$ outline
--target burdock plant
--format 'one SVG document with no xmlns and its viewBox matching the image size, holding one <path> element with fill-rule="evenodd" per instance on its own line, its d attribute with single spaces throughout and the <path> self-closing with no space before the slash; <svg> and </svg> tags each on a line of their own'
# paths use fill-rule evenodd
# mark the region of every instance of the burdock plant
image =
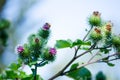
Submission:
<svg viewBox="0 0 120 80">
<path fill-rule="evenodd" d="M 30 35 L 27 42 L 23 45 L 21 45 L 17 47 L 17 51 L 19 56 L 19 63 L 22 64 L 22 63 L 29 66 L 31 68 L 32 72 L 32 78 L 30 79 L 29 80 L 40 80 L 43 78 L 38 77 L 37 72 L 37 68 L 43 66 L 44 66 L 49 63 L 54 61 L 56 57 L 57 50 L 55 49 L 71 48 L 69 49 L 73 48 L 74 50 L 73 56 L 71 59 L 63 68 L 50 78 L 49 79 L 49 80 L 53 80 L 58 77 L 61 76 L 67 76 L 74 79 L 75 80 L 92 80 L 92 74 L 85 66 L 95 63 L 101 63 L 103 62 L 110 66 L 114 66 L 114 65 L 111 61 L 120 59 L 120 37 L 119 35 L 115 35 L 112 31 L 113 23 L 108 21 L 104 22 L 103 22 L 101 18 L 101 14 L 97 11 L 95 11 L 89 16 L 88 20 L 89 18 L 88 22 L 90 26 L 90 28 L 87 32 L 83 39 L 76 39 L 75 41 L 69 40 L 71 39 L 65 40 L 57 40 L 55 46 L 53 47 L 49 47 L 48 48 L 47 43 L 49 40 L 50 30 L 51 26 L 49 23 L 45 23 L 42 28 L 38 31 L 38 33 Z M 75 63 L 73 62 L 75 61 L 79 58 L 80 58 L 84 55 L 90 54 L 91 52 L 92 56 L 84 63 L 80 64 L 79 62 Z M 106 80 L 106 78 L 101 71 L 96 77 L 97 80 L 102 79 Z M 101 58 L 95 59 L 94 58 L 99 55 L 100 56 L 101 54 Z M 21 76 L 25 78 L 22 80 L 28 80 L 28 79 L 24 76 Z M 101 78 L 101 73 L 102 75 L 103 78 Z M 110 53 L 113 52 L 114 49 L 114 53 Z M 21 80 L 23 79 L 21 78 L 20 78 Z M 68 56 L 69 58 L 69 55 Z M 107 56 L 104 56 L 105 55 Z"/>
<path fill-rule="evenodd" d="M 40 79 L 38 78 L 37 77 L 37 67 L 40 67 L 45 65 L 49 63 L 50 62 L 55 60 L 55 57 L 57 52 L 55 48 L 47 47 L 47 44 L 50 32 L 50 24 L 46 23 L 45 23 L 43 27 L 38 31 L 38 33 L 30 35 L 28 39 L 28 42 L 23 45 L 24 46 L 19 46 L 17 47 L 17 51 L 19 56 L 19 60 L 20 58 L 23 64 L 24 63 L 26 65 L 28 65 L 31 69 L 33 73 L 34 80 Z M 31 68 L 32 67 L 34 66 L 34 68 Z"/>
<path fill-rule="evenodd" d="M 87 32 L 83 39 L 78 39 L 74 41 L 70 40 L 71 39 L 65 40 L 57 40 L 55 47 L 59 49 L 64 48 L 74 48 L 75 50 L 74 55 L 70 61 L 65 66 L 65 67 L 49 79 L 49 80 L 53 80 L 58 77 L 64 75 L 74 79 L 75 80 L 92 80 L 92 75 L 90 71 L 86 68 L 84 67 L 86 66 L 95 63 L 99 63 L 103 62 L 110 66 L 114 66 L 114 64 L 110 62 L 114 60 L 120 59 L 120 37 L 119 35 L 115 35 L 112 31 L 112 29 L 113 25 L 111 21 L 103 22 L 101 16 L 101 15 L 98 11 L 94 11 L 93 14 L 90 15 L 88 19 L 88 22 L 90 26 L 90 28 Z M 78 63 L 72 63 L 79 58 L 80 58 L 84 55 L 85 55 L 89 54 L 90 52 L 93 56 L 89 58 L 89 60 L 85 63 L 80 64 Z M 106 57 L 103 57 L 96 60 L 94 58 L 99 55 L 106 55 Z M 101 75 L 97 74 L 97 77 L 100 77 L 102 79 L 106 80 L 106 78 L 102 78 Z M 114 49 L 115 52 L 114 53 L 110 53 L 113 52 L 110 50 Z M 83 50 L 85 51 L 80 53 L 77 51 L 83 51 Z M 71 66 L 70 69 L 69 68 L 68 70 L 69 66 Z M 100 80 L 97 78 L 96 78 L 96 80 Z M 104 75 L 103 77 L 105 77 Z"/>
</svg>

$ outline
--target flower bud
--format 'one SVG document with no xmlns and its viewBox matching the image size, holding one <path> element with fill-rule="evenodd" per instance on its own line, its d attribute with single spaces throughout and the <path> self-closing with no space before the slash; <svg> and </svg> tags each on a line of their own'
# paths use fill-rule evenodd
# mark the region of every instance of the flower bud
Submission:
<svg viewBox="0 0 120 80">
<path fill-rule="evenodd" d="M 17 52 L 20 53 L 22 53 L 24 50 L 23 46 L 18 46 L 17 48 Z"/>
<path fill-rule="evenodd" d="M 55 48 L 51 48 L 50 47 L 49 52 L 51 55 L 55 55 L 57 52 Z"/>
<path fill-rule="evenodd" d="M 101 15 L 98 11 L 94 11 L 93 13 L 89 18 L 89 24 L 92 26 L 100 26 L 101 24 Z"/>
<path fill-rule="evenodd" d="M 39 36 L 35 35 L 31 35 L 28 39 L 29 39 L 30 46 L 33 47 L 35 47 L 38 46 L 36 47 L 41 46 L 42 42 L 41 44 L 41 38 Z"/>
<path fill-rule="evenodd" d="M 112 24 L 113 23 L 108 22 L 106 25 L 106 30 L 110 32 L 111 32 Z"/>
<path fill-rule="evenodd" d="M 118 36 L 114 35 L 112 38 L 112 42 L 113 44 L 116 48 L 119 47 L 120 47 L 120 36 Z"/>
<path fill-rule="evenodd" d="M 94 29 L 94 30 L 97 34 L 101 34 L 101 30 L 97 28 Z"/>
<path fill-rule="evenodd" d="M 98 28 L 94 28 L 94 29 L 90 34 L 90 39 L 94 41 L 98 41 L 102 39 L 102 37 L 101 30 Z"/>
<path fill-rule="evenodd" d="M 33 40 L 33 45 L 36 46 L 41 46 L 42 42 L 41 44 L 41 39 L 37 37 L 36 36 Z"/>
<path fill-rule="evenodd" d="M 57 52 L 55 48 L 49 48 L 45 49 L 42 55 L 42 57 L 44 60 L 53 61 L 54 61 L 56 52 Z"/>
<path fill-rule="evenodd" d="M 35 43 L 39 43 L 39 39 L 37 38 L 35 38 Z"/>
<path fill-rule="evenodd" d="M 112 37 L 112 41 L 113 47 L 116 52 L 118 58 L 119 57 L 120 59 L 120 36 L 115 35 L 113 36 Z"/>
<path fill-rule="evenodd" d="M 104 35 L 107 36 L 111 35 L 112 28 L 113 24 L 112 25 L 111 21 L 110 21 L 106 23 L 102 28 Z"/>
<path fill-rule="evenodd" d="M 20 53 L 22 54 L 19 54 L 19 57 L 23 59 L 29 57 L 30 55 L 30 50 L 28 44 L 24 44 L 24 48 L 23 46 L 18 46 L 17 48 L 17 52 Z"/>
<path fill-rule="evenodd" d="M 48 29 L 52 26 L 48 23 L 45 23 L 43 27 L 43 30 L 50 30 Z"/>
<path fill-rule="evenodd" d="M 38 35 L 44 39 L 47 39 L 49 36 L 50 32 L 49 27 L 50 29 L 51 25 L 47 23 L 45 23 L 45 24 L 42 28 L 41 30 L 40 28 L 40 32 L 39 30 Z"/>
</svg>

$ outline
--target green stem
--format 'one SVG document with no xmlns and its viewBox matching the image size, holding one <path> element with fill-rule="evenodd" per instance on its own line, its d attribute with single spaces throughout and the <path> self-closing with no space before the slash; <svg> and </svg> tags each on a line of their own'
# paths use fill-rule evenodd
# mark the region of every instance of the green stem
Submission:
<svg viewBox="0 0 120 80">
<path fill-rule="evenodd" d="M 83 40 L 84 42 L 85 40 L 90 33 L 93 28 L 93 25 L 84 37 Z M 78 51 L 81 46 L 80 47 L 79 45 L 75 51 L 74 57 L 76 57 Z"/>
<path fill-rule="evenodd" d="M 37 63 L 35 64 L 34 75 L 34 80 L 37 80 Z"/>
<path fill-rule="evenodd" d="M 90 29 L 84 37 L 83 40 L 84 42 L 85 40 L 93 28 L 92 26 Z"/>
</svg>

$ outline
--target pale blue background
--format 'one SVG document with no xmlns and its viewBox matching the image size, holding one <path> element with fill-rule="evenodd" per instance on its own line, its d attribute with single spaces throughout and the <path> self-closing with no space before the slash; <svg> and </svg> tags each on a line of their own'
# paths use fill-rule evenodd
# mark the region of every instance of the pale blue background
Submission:
<svg viewBox="0 0 120 80">
<path fill-rule="evenodd" d="M 113 30 L 114 33 L 119 34 L 120 32 L 120 1 L 118 0 L 8 0 L 8 2 L 6 6 L 6 9 L 3 14 L 3 17 L 5 17 L 12 21 L 14 23 L 18 23 L 13 25 L 11 29 L 11 34 L 13 33 L 9 42 L 9 44 L 12 44 L 12 47 L 11 45 L 7 48 L 11 53 L 12 56 L 16 56 L 11 52 L 14 52 L 14 49 L 17 44 L 22 44 L 26 42 L 27 41 L 27 37 L 32 33 L 33 33 L 37 32 L 40 27 L 46 22 L 48 22 L 50 23 L 52 27 L 51 28 L 52 32 L 49 43 L 50 44 L 47 45 L 54 46 L 55 42 L 55 40 L 62 39 L 70 39 L 74 40 L 78 38 L 82 39 L 86 32 L 85 33 L 85 28 L 89 28 L 89 26 L 87 22 L 87 18 L 92 12 L 97 10 L 98 11 L 100 12 L 103 19 L 104 20 L 108 21 L 110 20 L 112 21 L 114 25 Z M 52 63 L 51 64 L 39 69 L 38 73 L 46 80 L 51 76 L 54 74 L 64 66 L 71 58 L 74 52 L 73 51 L 75 50 L 65 49 L 63 50 L 58 50 L 57 57 L 56 61 Z M 108 79 L 106 80 L 120 80 L 120 75 L 119 77 L 120 71 L 120 67 L 119 69 L 120 63 L 120 61 L 115 61 L 116 65 L 115 67 L 109 67 L 105 64 L 98 64 L 87 66 L 90 71 L 92 71 L 93 77 L 94 79 L 95 74 L 99 71 L 103 70 L 103 72 L 107 75 Z M 5 60 L 5 62 L 7 62 L 11 60 L 13 61 L 17 58 L 13 57 L 10 57 L 9 58 L 10 53 L 7 52 L 6 50 L 3 60 Z M 79 60 L 78 60 L 80 63 L 84 61 L 88 60 L 88 59 L 90 55 L 86 55 L 88 56 L 83 57 Z M 56 79 L 54 80 L 71 80 L 70 78 L 64 77 L 60 77 Z M 30 72 L 29 68 L 26 66 L 24 70 L 28 73 Z M 20 18 L 21 21 L 17 20 L 16 17 L 20 16 L 18 15 L 22 15 L 22 19 Z M 12 30 L 13 28 L 17 28 L 13 31 Z M 24 14 L 20 13 L 21 10 Z M 9 57 L 8 59 L 6 60 L 7 57 Z M 16 22 L 19 21 L 19 23 Z M 23 8 L 26 7 L 25 9 Z M 14 42 L 14 46 L 13 44 Z"/>
</svg>

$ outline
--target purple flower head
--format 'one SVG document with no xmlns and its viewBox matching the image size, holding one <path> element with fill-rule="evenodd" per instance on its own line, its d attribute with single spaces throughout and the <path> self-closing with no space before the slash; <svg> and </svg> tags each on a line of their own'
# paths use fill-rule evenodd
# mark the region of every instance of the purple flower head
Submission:
<svg viewBox="0 0 120 80">
<path fill-rule="evenodd" d="M 48 23 L 45 23 L 43 27 L 43 30 L 50 30 L 48 29 L 52 26 Z"/>
<path fill-rule="evenodd" d="M 50 47 L 49 52 L 51 55 L 55 55 L 57 52 L 55 48 L 51 48 Z"/>
<path fill-rule="evenodd" d="M 20 53 L 22 53 L 24 50 L 23 46 L 18 46 L 17 48 L 17 52 Z"/>
</svg>

